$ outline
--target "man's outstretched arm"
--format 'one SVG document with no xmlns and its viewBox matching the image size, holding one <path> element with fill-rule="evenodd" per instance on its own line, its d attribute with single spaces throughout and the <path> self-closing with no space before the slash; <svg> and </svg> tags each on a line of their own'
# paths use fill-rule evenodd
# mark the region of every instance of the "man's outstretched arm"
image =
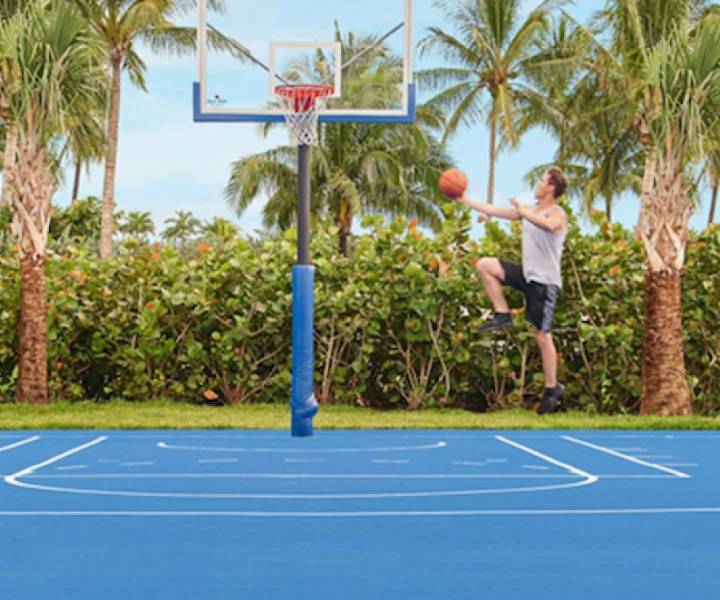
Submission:
<svg viewBox="0 0 720 600">
<path fill-rule="evenodd" d="M 505 207 L 499 207 L 492 204 L 471 200 L 464 195 L 456 199 L 454 201 L 469 207 L 490 217 L 494 217 L 511 220 L 519 220 L 520 216 L 518 212 L 515 208 Z"/>
</svg>

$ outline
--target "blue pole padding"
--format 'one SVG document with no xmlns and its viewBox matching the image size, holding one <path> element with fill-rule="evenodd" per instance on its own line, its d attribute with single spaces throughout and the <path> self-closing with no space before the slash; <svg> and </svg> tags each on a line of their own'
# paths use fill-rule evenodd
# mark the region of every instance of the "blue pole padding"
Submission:
<svg viewBox="0 0 720 600">
<path fill-rule="evenodd" d="M 318 403 L 314 394 L 313 383 L 314 359 L 314 278 L 315 266 L 299 265 L 293 268 L 293 325 L 291 414 L 292 420 L 291 433 L 292 437 L 308 437 L 313 435 L 313 418 L 318 410 Z"/>
</svg>

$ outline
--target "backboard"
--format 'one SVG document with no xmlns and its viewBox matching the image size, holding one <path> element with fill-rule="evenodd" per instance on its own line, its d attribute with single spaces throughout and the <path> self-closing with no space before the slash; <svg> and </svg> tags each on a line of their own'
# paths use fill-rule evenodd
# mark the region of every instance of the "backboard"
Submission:
<svg viewBox="0 0 720 600">
<path fill-rule="evenodd" d="M 213 13 L 208 9 L 207 0 L 198 0 L 198 79 L 194 85 L 194 120 L 200 122 L 279 122 L 284 120 L 282 105 L 275 93 L 276 86 L 291 83 L 322 83 L 333 87 L 333 92 L 319 118 L 319 122 L 414 122 L 416 95 L 412 78 L 413 60 L 413 0 L 228 0 L 225 13 Z"/>
</svg>

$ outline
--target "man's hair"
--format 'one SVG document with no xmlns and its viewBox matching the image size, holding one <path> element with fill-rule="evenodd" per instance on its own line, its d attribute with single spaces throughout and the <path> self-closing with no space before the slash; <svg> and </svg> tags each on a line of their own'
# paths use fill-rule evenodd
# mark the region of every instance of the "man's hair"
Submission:
<svg viewBox="0 0 720 600">
<path fill-rule="evenodd" d="M 553 185 L 555 198 L 557 199 L 564 195 L 567 189 L 567 180 L 564 173 L 561 168 L 554 166 L 548 169 L 547 173 L 549 177 L 549 182 Z"/>
</svg>

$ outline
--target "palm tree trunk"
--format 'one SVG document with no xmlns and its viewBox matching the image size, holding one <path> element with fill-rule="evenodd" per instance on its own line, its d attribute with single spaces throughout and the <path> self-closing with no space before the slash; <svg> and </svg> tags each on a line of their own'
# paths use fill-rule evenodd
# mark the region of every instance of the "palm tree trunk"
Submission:
<svg viewBox="0 0 720 600">
<path fill-rule="evenodd" d="M 712 187 L 712 191 L 711 202 L 708 219 L 708 226 L 712 225 L 714 222 L 717 203 L 718 194 L 718 190 L 720 183 L 720 181 L 714 180 Z"/>
<path fill-rule="evenodd" d="M 605 199 L 606 207 L 606 212 L 608 223 L 612 223 L 612 195 L 608 195 Z"/>
<path fill-rule="evenodd" d="M 76 160 L 76 167 L 75 171 L 74 180 L 73 191 L 71 199 L 73 201 L 78 199 L 79 193 L 80 183 L 82 171 L 82 160 L 78 158 Z"/>
<path fill-rule="evenodd" d="M 56 181 L 46 159 L 47 151 L 36 140 L 31 138 L 18 147 L 17 162 L 10 182 L 14 190 L 12 195 L 15 214 L 20 223 L 21 239 L 21 303 L 19 333 L 18 382 L 16 393 L 16 401 L 37 404 L 48 404 L 47 327 L 47 298 L 45 264 L 47 236 L 51 215 L 50 201 L 57 187 Z"/>
<path fill-rule="evenodd" d="M 487 203 L 494 204 L 495 173 L 496 158 L 497 146 L 496 148 L 497 140 L 497 124 L 495 120 L 491 120 L 490 127 L 490 138 L 489 161 L 488 191 L 487 198 Z"/>
<path fill-rule="evenodd" d="M 642 240 L 645 253 L 645 311 L 643 327 L 641 413 L 657 415 L 685 415 L 691 413 L 686 377 L 681 300 L 681 281 L 688 230 L 688 221 L 693 211 L 682 173 L 672 159 L 667 156 L 660 167 L 654 151 L 647 154 L 643 183 L 641 213 L 638 225 L 638 233 Z"/>
<path fill-rule="evenodd" d="M 6 146 L 4 155 L 3 180 L 2 192 L 0 196 L 0 208 L 11 201 L 10 194 L 10 182 L 12 178 L 12 172 L 15 167 L 17 159 L 17 131 L 12 125 L 7 129 L 6 138 Z"/>
<path fill-rule="evenodd" d="M 641 413 L 655 415 L 688 415 L 691 411 L 687 388 L 684 355 L 681 302 L 681 273 L 659 273 L 648 271 L 645 276 L 645 310 L 642 355 L 642 386 Z"/>
<path fill-rule="evenodd" d="M 123 57 L 117 50 L 113 55 L 111 62 L 112 76 L 112 84 L 108 122 L 108 146 L 106 155 L 101 228 L 100 259 L 108 259 L 112 254 L 113 249 L 114 217 L 114 210 L 115 206 L 114 197 L 119 131 L 119 121 L 121 90 L 121 70 Z"/>
<path fill-rule="evenodd" d="M 351 233 L 352 219 L 352 213 L 348 207 L 345 207 L 345 211 L 340 211 L 335 218 L 335 223 L 339 230 L 339 248 L 340 254 L 344 257 L 348 257 L 348 241 Z"/>
<path fill-rule="evenodd" d="M 21 310 L 20 317 L 18 381 L 15 401 L 36 404 L 47 404 L 49 400 L 48 389 L 47 340 L 46 277 L 44 256 L 38 257 L 27 255 L 21 259 Z"/>
</svg>

